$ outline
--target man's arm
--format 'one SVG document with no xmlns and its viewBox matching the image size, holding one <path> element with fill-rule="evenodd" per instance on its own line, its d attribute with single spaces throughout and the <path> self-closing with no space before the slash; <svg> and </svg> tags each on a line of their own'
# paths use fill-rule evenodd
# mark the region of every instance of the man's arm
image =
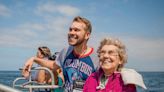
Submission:
<svg viewBox="0 0 164 92">
<path fill-rule="evenodd" d="M 54 70 L 58 69 L 59 66 L 55 63 L 56 61 L 49 60 L 43 59 L 36 57 L 34 57 L 33 60 L 34 62 L 44 67 L 46 67 L 52 70 Z"/>
</svg>

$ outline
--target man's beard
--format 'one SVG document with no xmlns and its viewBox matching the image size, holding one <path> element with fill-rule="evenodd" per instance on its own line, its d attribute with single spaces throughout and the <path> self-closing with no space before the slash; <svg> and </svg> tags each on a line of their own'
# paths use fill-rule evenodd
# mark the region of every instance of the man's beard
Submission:
<svg viewBox="0 0 164 92">
<path fill-rule="evenodd" d="M 78 46 L 83 44 L 84 43 L 84 39 L 78 39 L 76 43 L 74 44 L 71 45 L 73 46 Z"/>
<path fill-rule="evenodd" d="M 69 45 L 76 46 L 78 46 L 84 43 L 85 39 L 84 41 L 84 38 L 78 39 L 80 38 L 76 36 L 76 37 L 71 38 L 71 36 L 68 36 L 68 43 L 69 41 L 69 39 L 72 39 L 77 41 L 73 44 L 71 44 L 69 43 Z"/>
</svg>

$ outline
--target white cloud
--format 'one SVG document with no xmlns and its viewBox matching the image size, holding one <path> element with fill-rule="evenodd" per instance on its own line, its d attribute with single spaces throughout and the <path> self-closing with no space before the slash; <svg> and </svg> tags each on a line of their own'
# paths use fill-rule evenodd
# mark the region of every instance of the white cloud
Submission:
<svg viewBox="0 0 164 92">
<path fill-rule="evenodd" d="M 55 5 L 50 3 L 45 3 L 47 4 L 42 4 L 37 7 L 37 12 L 44 13 L 45 12 L 50 13 L 54 13 L 56 10 L 56 6 Z"/>
<path fill-rule="evenodd" d="M 48 3 L 38 5 L 37 10 L 35 12 L 38 14 L 42 15 L 43 14 L 47 14 L 45 13 L 49 14 L 47 13 L 54 14 L 58 14 L 56 13 L 61 14 L 67 16 L 74 16 L 80 13 L 80 10 L 78 8 L 68 5 L 59 5 L 52 3 L 48 2 Z"/>
<path fill-rule="evenodd" d="M 58 6 L 57 9 L 59 12 L 63 14 L 68 16 L 72 16 L 76 15 L 80 13 L 80 10 L 77 8 L 67 5 L 60 5 L 62 6 Z"/>
<path fill-rule="evenodd" d="M 0 45 L 7 45 L 5 46 L 9 45 L 7 46 L 12 46 L 16 44 L 21 42 L 22 40 L 23 39 L 19 39 L 17 36 L 5 35 L 1 35 L 0 38 L 1 42 L 0 40 Z"/>
<path fill-rule="evenodd" d="M 70 24 L 70 20 L 64 17 L 54 17 L 50 19 L 45 19 L 46 21 L 46 23 L 26 23 L 19 25 L 18 24 L 16 28 L 6 28 L 0 29 L 1 30 L 0 39 L 1 40 L 0 45 L 1 46 L 9 47 L 12 46 L 13 48 L 16 47 L 32 48 L 36 47 L 40 45 L 45 45 L 50 46 L 55 48 L 59 48 L 61 49 L 61 47 L 65 46 L 66 43 L 67 45 L 67 33 L 68 27 L 66 25 Z"/>
<path fill-rule="evenodd" d="M 15 28 L 15 29 L 13 28 L 9 29 L 11 28 L 7 28 L 5 29 L 1 29 L 1 31 L 3 31 L 0 35 L 0 41 L 1 39 L 0 46 L 9 47 L 11 47 L 12 45 L 13 48 L 18 47 L 26 47 L 30 46 L 29 42 L 33 40 L 30 40 L 35 37 L 36 37 L 36 34 L 30 30 L 29 29 L 21 28 Z"/>
<path fill-rule="evenodd" d="M 0 5 L 0 16 L 7 16 L 7 17 L 11 15 L 10 10 L 10 9 L 5 6 L 1 4 Z"/>
<path fill-rule="evenodd" d="M 63 16 L 57 15 L 55 17 L 53 13 L 60 13 L 62 14 L 68 15 L 67 14 L 68 13 L 64 13 L 64 8 L 61 7 L 66 7 L 64 6 L 56 5 L 49 3 L 45 3 L 47 4 L 42 4 L 38 6 L 37 7 L 37 12 L 40 12 L 42 22 L 35 22 L 25 21 L 24 23 L 16 25 L 14 28 L 6 28 L 0 29 L 2 31 L 0 35 L 1 43 L 0 41 L 0 46 L 4 46 L 8 47 L 12 46 L 13 48 L 15 47 L 32 48 L 36 47 L 40 45 L 46 45 L 52 47 L 53 47 L 56 49 L 60 49 L 67 44 L 67 40 L 68 24 L 69 26 L 73 18 L 69 19 L 71 18 L 67 16 Z M 72 7 L 68 5 L 69 6 L 65 5 L 70 9 L 67 10 L 71 11 L 71 14 L 68 14 L 71 16 L 80 12 L 75 11 L 77 9 Z M 71 9 L 75 9 L 75 10 L 71 10 Z M 63 12 L 61 13 L 60 11 L 61 11 Z M 46 15 L 44 14 L 45 12 L 46 14 Z M 62 8 L 62 10 L 59 9 L 61 9 Z M 48 13 L 48 17 L 47 15 Z"/>
<path fill-rule="evenodd" d="M 164 39 L 159 39 L 151 38 L 149 39 L 141 37 L 137 37 L 139 38 L 129 38 L 127 39 L 126 37 L 126 43 L 128 46 L 128 48 L 130 56 L 133 56 L 135 59 L 143 61 L 159 61 L 164 59 L 164 52 L 162 50 L 164 46 Z"/>
<path fill-rule="evenodd" d="M 44 24 L 34 23 L 26 23 L 24 24 L 19 26 L 20 28 L 25 29 L 29 29 L 34 30 L 41 31 L 45 30 L 45 25 Z"/>
</svg>

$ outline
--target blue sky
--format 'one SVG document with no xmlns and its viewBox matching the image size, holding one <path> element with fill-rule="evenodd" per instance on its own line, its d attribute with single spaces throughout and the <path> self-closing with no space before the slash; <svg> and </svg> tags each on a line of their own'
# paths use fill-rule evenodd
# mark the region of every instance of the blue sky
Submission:
<svg viewBox="0 0 164 92">
<path fill-rule="evenodd" d="M 106 37 L 112 37 L 121 39 L 127 47 L 128 55 L 128 62 L 125 67 L 133 68 L 139 71 L 164 71 L 164 49 L 163 51 L 164 43 L 164 0 L 0 0 L 0 62 L 0 70 L 18 70 L 18 68 L 23 66 L 25 61 L 30 57 L 35 55 L 37 50 L 37 46 L 47 46 L 51 49 L 52 53 L 59 51 L 64 47 L 68 45 L 67 42 L 67 34 L 70 24 L 75 16 L 82 16 L 88 18 L 92 23 L 93 30 L 91 38 L 88 44 L 96 49 L 99 44 L 100 40 Z"/>
</svg>

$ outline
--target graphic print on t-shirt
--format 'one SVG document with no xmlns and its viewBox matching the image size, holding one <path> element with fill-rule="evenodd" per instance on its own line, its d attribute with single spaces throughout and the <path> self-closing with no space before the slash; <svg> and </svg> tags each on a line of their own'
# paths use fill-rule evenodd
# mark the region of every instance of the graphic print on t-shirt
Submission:
<svg viewBox="0 0 164 92">
<path fill-rule="evenodd" d="M 73 82 L 76 80 L 86 80 L 89 75 L 93 72 L 95 71 L 94 66 L 93 64 L 90 56 L 88 56 L 80 58 L 76 57 L 73 53 L 74 52 L 70 53 L 71 54 L 67 56 L 64 62 L 63 70 L 64 76 L 66 80 L 65 81 L 65 87 L 67 91 L 68 92 L 70 92 L 73 88 Z"/>
</svg>

